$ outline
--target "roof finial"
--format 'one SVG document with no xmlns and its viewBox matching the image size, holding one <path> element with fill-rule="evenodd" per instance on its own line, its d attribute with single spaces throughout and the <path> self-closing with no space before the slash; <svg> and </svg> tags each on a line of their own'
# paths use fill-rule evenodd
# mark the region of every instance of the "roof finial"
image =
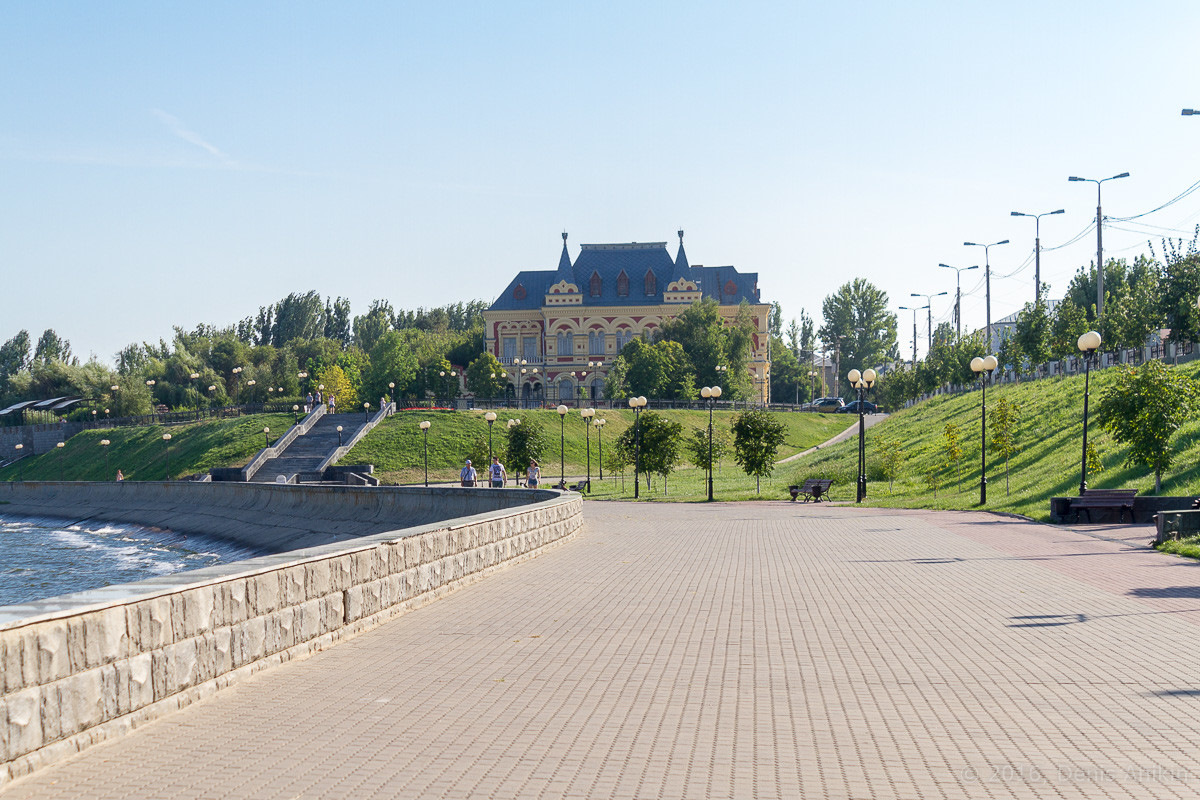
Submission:
<svg viewBox="0 0 1200 800">
<path fill-rule="evenodd" d="M 568 238 L 568 233 L 564 230 L 562 233 L 562 238 L 565 244 Z"/>
<path fill-rule="evenodd" d="M 679 237 L 681 246 L 682 246 L 683 241 L 684 231 L 683 229 L 679 229 L 677 232 Z"/>
</svg>

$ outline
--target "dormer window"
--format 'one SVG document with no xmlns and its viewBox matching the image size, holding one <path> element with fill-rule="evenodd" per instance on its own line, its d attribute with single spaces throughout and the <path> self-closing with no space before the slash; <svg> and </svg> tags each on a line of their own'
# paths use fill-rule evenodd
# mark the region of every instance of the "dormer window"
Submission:
<svg viewBox="0 0 1200 800">
<path fill-rule="evenodd" d="M 602 280 L 597 272 L 593 272 L 590 281 L 590 296 L 594 297 L 598 297 L 601 295 L 602 285 Z"/>
<path fill-rule="evenodd" d="M 645 277 L 644 284 L 645 296 L 652 296 L 657 294 L 657 286 L 656 279 L 652 271 L 648 270 Z"/>
<path fill-rule="evenodd" d="M 617 277 L 617 294 L 621 297 L 627 297 L 629 294 L 629 277 L 623 269 Z"/>
</svg>

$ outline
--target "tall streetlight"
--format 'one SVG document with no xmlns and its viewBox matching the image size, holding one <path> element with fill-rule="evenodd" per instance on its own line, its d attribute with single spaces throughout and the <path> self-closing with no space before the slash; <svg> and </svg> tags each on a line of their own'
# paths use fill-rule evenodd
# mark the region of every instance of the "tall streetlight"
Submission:
<svg viewBox="0 0 1200 800">
<path fill-rule="evenodd" d="M 111 443 L 109 439 L 102 439 L 99 443 L 103 448 L 105 456 L 105 475 L 110 474 L 109 449 L 108 449 Z"/>
<path fill-rule="evenodd" d="M 64 475 L 63 456 L 65 442 L 61 442 L 56 443 L 56 448 L 58 451 L 58 461 L 60 476 L 60 483 L 65 481 Z"/>
<path fill-rule="evenodd" d="M 589 407 L 580 410 L 580 415 L 585 419 L 585 438 L 587 450 L 587 481 L 586 483 L 587 491 L 590 495 L 590 424 L 596 413 L 594 408 Z"/>
<path fill-rule="evenodd" d="M 956 271 L 956 297 L 954 313 L 957 336 L 961 339 L 961 272 L 978 269 L 978 265 L 974 265 L 966 267 L 956 267 L 943 263 L 939 263 L 939 267 L 952 269 Z"/>
<path fill-rule="evenodd" d="M 270 440 L 269 438 L 270 428 L 266 426 L 263 429 L 265 441 L 265 447 L 270 448 Z"/>
<path fill-rule="evenodd" d="M 1054 211 L 1037 214 L 1032 214 L 1015 211 L 1012 211 L 1010 215 L 1014 217 L 1030 217 L 1035 219 L 1035 304 L 1040 302 L 1040 291 L 1041 287 L 1040 272 L 1040 217 L 1050 215 L 1065 214 L 1065 209 L 1059 209 Z"/>
<path fill-rule="evenodd" d="M 388 385 L 389 389 L 389 402 L 394 403 L 395 401 L 394 395 L 395 383 L 390 381 Z"/>
<path fill-rule="evenodd" d="M 565 417 L 569 410 L 566 405 L 560 404 L 556 410 L 560 417 L 560 480 L 559 489 L 566 489 L 565 478 Z"/>
<path fill-rule="evenodd" d="M 865 393 L 871 389 L 877 377 L 876 372 L 869 368 L 862 372 L 853 368 L 847 375 L 850 385 L 857 390 L 859 420 L 858 475 L 857 482 L 857 497 L 856 502 L 860 502 L 867 497 L 867 484 L 865 464 L 865 428 L 864 403 Z"/>
<path fill-rule="evenodd" d="M 363 402 L 364 416 L 364 426 L 369 422 L 369 402 Z"/>
<path fill-rule="evenodd" d="M 489 454 L 488 469 L 491 470 L 491 463 L 493 455 L 493 443 L 492 436 L 493 426 L 498 416 L 493 411 L 488 411 L 485 415 L 485 419 L 488 425 L 488 436 Z M 491 485 L 490 476 L 488 483 L 489 488 Z"/>
<path fill-rule="evenodd" d="M 1087 332 L 1080 336 L 1077 342 L 1077 346 L 1084 355 L 1085 367 L 1085 384 L 1081 470 L 1080 495 L 1084 494 L 1087 489 L 1087 446 L 1088 424 L 1088 402 L 1090 387 L 1090 365 L 1092 356 L 1102 343 L 1101 335 L 1094 330 Z"/>
<path fill-rule="evenodd" d="M 629 398 L 628 403 L 631 408 L 635 411 L 635 499 L 639 498 L 640 449 L 640 410 L 646 406 L 648 400 L 643 396 Z"/>
<path fill-rule="evenodd" d="M 964 246 L 979 246 L 984 248 L 985 252 L 985 270 L 986 324 L 987 348 L 991 347 L 992 330 L 990 304 L 990 247 L 999 245 L 1008 244 L 1009 240 L 1005 239 L 994 243 L 985 244 L 970 242 L 964 242 Z"/>
<path fill-rule="evenodd" d="M 428 477 L 428 433 L 431 423 L 428 421 L 420 421 L 419 426 L 423 433 L 424 437 L 424 484 L 427 488 L 429 484 Z"/>
<path fill-rule="evenodd" d="M 713 387 L 702 387 L 701 392 L 702 397 L 706 400 L 709 407 L 708 436 L 709 444 L 708 463 L 707 500 L 711 502 L 714 498 L 713 473 L 713 412 L 715 404 L 723 392 L 720 386 Z"/>
<path fill-rule="evenodd" d="M 294 416 L 294 424 L 298 424 L 298 417 L 299 405 L 295 403 L 292 408 Z"/>
<path fill-rule="evenodd" d="M 1096 219 L 1097 241 L 1097 294 L 1096 317 L 1099 318 L 1103 312 L 1103 262 L 1102 229 L 1101 184 L 1107 181 L 1129 177 L 1130 173 L 1126 172 L 1107 178 L 1099 180 L 1072 176 L 1067 179 L 1072 182 L 1094 182 L 1097 187 L 1097 212 Z"/>
<path fill-rule="evenodd" d="M 599 450 L 598 454 L 599 480 L 603 481 L 603 461 L 602 438 L 602 430 L 606 423 L 606 419 L 605 418 L 594 419 L 592 424 L 596 427 L 597 431 L 598 445 Z"/>
<path fill-rule="evenodd" d="M 343 426 L 339 425 L 335 428 L 338 435 L 339 443 L 339 447 L 343 447 Z"/>
<path fill-rule="evenodd" d="M 167 482 L 171 480 L 170 476 L 169 459 L 169 447 L 172 436 L 169 432 L 162 435 L 162 440 L 164 441 L 165 451 L 166 478 Z"/>
<path fill-rule="evenodd" d="M 936 294 L 931 294 L 911 293 L 910 296 L 927 298 L 927 304 L 924 308 L 927 310 L 928 342 L 927 348 L 931 350 L 932 346 L 932 330 L 931 305 L 932 297 L 948 295 L 948 292 L 944 291 Z"/>
<path fill-rule="evenodd" d="M 16 453 L 15 461 L 16 460 L 18 464 L 18 481 L 23 482 L 23 463 L 22 458 L 24 446 L 21 442 L 14 446 Z"/>
<path fill-rule="evenodd" d="M 810 369 L 809 374 L 811 384 L 810 395 L 810 403 L 815 403 L 816 399 L 815 394 L 816 377 L 818 373 L 815 369 Z M 915 344 L 915 332 L 914 334 L 914 346 Z"/>
<path fill-rule="evenodd" d="M 913 313 L 913 355 L 912 362 L 914 371 L 916 367 L 917 357 L 917 312 L 931 307 L 928 305 L 922 307 L 911 307 L 899 306 L 899 310 L 911 310 Z"/>
<path fill-rule="evenodd" d="M 237 406 L 239 397 L 239 377 L 244 368 L 239 366 L 231 369 L 231 374 L 234 381 L 234 405 Z"/>
<path fill-rule="evenodd" d="M 979 377 L 982 392 L 981 399 L 981 467 L 980 490 L 980 505 L 986 504 L 986 490 L 987 486 L 986 471 L 986 386 L 992 372 L 999 365 L 995 356 L 989 355 L 985 357 L 976 357 L 971 360 L 970 367 Z"/>
</svg>

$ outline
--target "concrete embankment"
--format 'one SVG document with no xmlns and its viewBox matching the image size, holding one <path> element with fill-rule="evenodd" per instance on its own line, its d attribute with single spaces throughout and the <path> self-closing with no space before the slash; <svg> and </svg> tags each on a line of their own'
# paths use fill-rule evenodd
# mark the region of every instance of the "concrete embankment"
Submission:
<svg viewBox="0 0 1200 800">
<path fill-rule="evenodd" d="M 0 515 L 24 515 L 84 521 L 128 522 L 187 534 L 201 534 L 223 538 L 267 552 L 280 552 L 521 506 L 559 496 L 553 490 L 468 490 L 440 487 L 403 487 L 297 486 L 266 484 L 123 481 L 107 483 L 61 482 L 0 483 Z"/>
<path fill-rule="evenodd" d="M 98 485 L 34 484 L 0 489 L 0 512 L 111 520 L 209 533 L 280 550 L 276 554 L 0 609 L 0 784 L 189 703 L 267 667 L 323 649 L 503 567 L 531 557 L 575 534 L 582 524 L 582 500 L 578 494 L 541 490 L 510 490 L 280 486 L 245 484 L 150 484 Z M 296 550 L 284 549 L 301 541 L 329 542 Z"/>
</svg>

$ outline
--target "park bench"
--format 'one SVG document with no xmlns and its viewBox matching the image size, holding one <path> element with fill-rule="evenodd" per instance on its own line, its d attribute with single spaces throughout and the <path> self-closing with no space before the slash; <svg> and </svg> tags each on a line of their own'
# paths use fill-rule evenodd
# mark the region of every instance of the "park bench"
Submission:
<svg viewBox="0 0 1200 800">
<path fill-rule="evenodd" d="M 799 494 L 805 495 L 804 502 L 811 500 L 815 502 L 820 502 L 822 497 L 828 495 L 831 486 L 834 480 L 831 479 L 806 479 L 805 483 L 801 486 L 789 486 L 789 491 L 794 502 Z"/>
<path fill-rule="evenodd" d="M 583 493 L 590 493 L 590 480 L 585 479 L 569 487 L 571 491 Z"/>
<path fill-rule="evenodd" d="M 1123 521 L 1124 511 L 1128 508 L 1132 523 L 1134 499 L 1136 494 L 1136 489 L 1087 489 L 1078 497 L 1070 498 L 1070 509 L 1075 511 L 1077 524 L 1080 511 L 1087 511 L 1089 524 L 1092 518 L 1091 509 L 1119 509 L 1119 521 Z"/>
</svg>

